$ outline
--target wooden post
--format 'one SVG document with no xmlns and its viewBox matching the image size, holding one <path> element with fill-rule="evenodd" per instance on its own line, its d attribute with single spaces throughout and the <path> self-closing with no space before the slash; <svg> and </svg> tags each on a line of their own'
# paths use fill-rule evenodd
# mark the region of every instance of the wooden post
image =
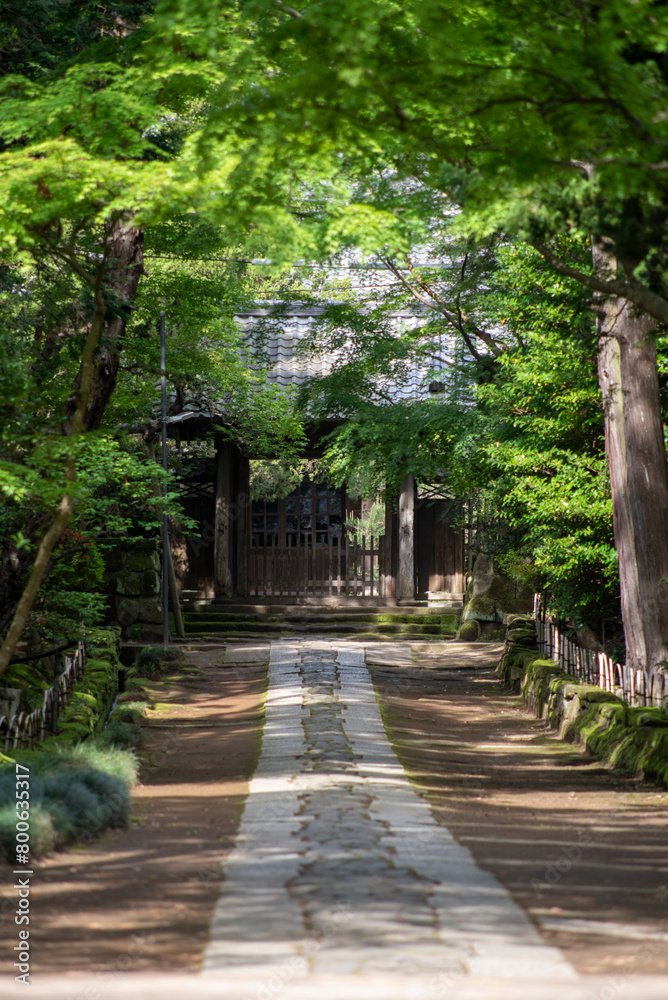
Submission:
<svg viewBox="0 0 668 1000">
<path fill-rule="evenodd" d="M 398 506 L 396 498 L 387 498 L 385 504 L 385 530 L 383 538 L 384 552 L 382 563 L 382 576 L 380 588 L 380 596 L 389 599 L 397 598 L 397 553 L 398 539 L 397 510 Z"/>
<path fill-rule="evenodd" d="M 249 566 L 248 568 L 250 537 L 250 460 L 246 457 L 240 454 L 237 458 L 237 466 L 238 474 L 237 478 L 238 488 L 236 501 L 237 582 L 237 593 L 241 596 L 245 597 L 249 595 Z"/>
<path fill-rule="evenodd" d="M 415 481 L 412 473 L 403 481 L 400 493 L 399 502 L 399 574 L 398 600 L 413 600 L 415 596 L 414 567 L 415 563 L 414 540 L 415 490 Z"/>
<path fill-rule="evenodd" d="M 231 501 L 232 483 L 232 464 L 231 443 L 223 442 L 218 445 L 216 453 L 214 564 L 214 588 L 217 597 L 232 596 L 233 585 L 231 569 L 231 538 L 229 509 Z"/>
<path fill-rule="evenodd" d="M 366 597 L 366 536 L 362 534 L 361 568 L 361 596 Z"/>
<path fill-rule="evenodd" d="M 374 587 L 375 563 L 374 538 L 371 534 L 371 559 L 370 582 L 370 596 L 374 597 Z"/>
</svg>

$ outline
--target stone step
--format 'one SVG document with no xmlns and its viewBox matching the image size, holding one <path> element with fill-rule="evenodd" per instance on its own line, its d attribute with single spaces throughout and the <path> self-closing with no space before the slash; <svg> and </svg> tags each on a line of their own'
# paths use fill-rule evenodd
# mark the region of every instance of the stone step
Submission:
<svg viewBox="0 0 668 1000">
<path fill-rule="evenodd" d="M 281 615 L 262 616 L 254 614 L 247 615 L 229 614 L 211 611 L 192 612 L 187 610 L 184 614 L 184 620 L 192 622 L 204 622 L 222 626 L 242 622 L 256 622 L 261 625 L 288 622 L 308 625 L 313 623 L 342 624 L 371 623 L 379 625 L 394 625 L 403 624 L 455 626 L 459 620 L 458 616 L 451 613 L 446 615 L 440 614 L 417 616 L 406 615 L 402 613 L 379 615 L 351 615 L 347 616 L 306 614 L 285 616 Z"/>
<path fill-rule="evenodd" d="M 277 632 L 266 636 L 265 641 L 269 639 L 285 639 L 297 641 L 306 637 L 327 639 L 337 635 L 340 642 L 348 639 L 358 641 L 368 640 L 377 643 L 385 642 L 390 643 L 399 641 L 403 643 L 422 642 L 440 642 L 451 641 L 455 636 L 448 634 L 441 634 L 409 632 L 403 633 L 399 636 L 383 634 L 376 632 L 354 632 L 350 630 L 345 630 L 340 633 L 335 633 L 330 630 L 321 630 L 307 633 L 292 631 Z M 221 644 L 255 642 L 262 641 L 263 637 L 256 632 L 247 632 L 239 630 L 222 633 L 203 631 L 199 633 L 187 633 L 187 640 L 194 642 L 217 642 Z"/>
<path fill-rule="evenodd" d="M 350 635 L 380 638 L 389 637 L 418 640 L 427 638 L 444 639 L 453 638 L 459 622 L 458 608 L 399 607 L 395 606 L 363 607 L 356 605 L 315 606 L 266 604 L 262 605 L 234 605 L 221 601 L 189 602 L 184 607 L 184 625 L 186 634 L 190 639 L 217 638 L 227 641 L 305 635 Z"/>
<path fill-rule="evenodd" d="M 461 602 L 433 605 L 408 605 L 392 603 L 375 604 L 359 603 L 364 599 L 352 599 L 347 603 L 322 603 L 322 599 L 308 599 L 304 602 L 291 604 L 258 601 L 258 603 L 234 603 L 220 599 L 210 600 L 186 600 L 181 603 L 184 613 L 211 613 L 246 617 L 255 616 L 262 618 L 277 616 L 281 617 L 314 616 L 325 618 L 332 616 L 348 618 L 363 615 L 372 617 L 397 614 L 408 616 L 458 615 L 462 608 Z"/>
<path fill-rule="evenodd" d="M 210 636 L 229 637 L 241 633 L 256 637 L 322 635 L 358 635 L 401 638 L 412 637 L 441 639 L 454 638 L 455 630 L 444 631 L 432 628 L 388 627 L 377 628 L 360 626 L 356 627 L 315 625 L 298 628 L 292 628 L 287 625 L 264 629 L 239 623 L 226 629 L 205 626 L 185 625 L 186 637 Z"/>
</svg>

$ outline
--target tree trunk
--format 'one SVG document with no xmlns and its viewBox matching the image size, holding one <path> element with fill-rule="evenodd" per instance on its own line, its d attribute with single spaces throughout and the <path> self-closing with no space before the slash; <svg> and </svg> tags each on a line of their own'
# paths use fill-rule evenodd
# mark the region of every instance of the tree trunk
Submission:
<svg viewBox="0 0 668 1000">
<path fill-rule="evenodd" d="M 107 242 L 107 267 L 105 275 L 105 291 L 107 295 L 107 313 L 104 328 L 95 360 L 92 390 L 84 418 L 85 431 L 95 430 L 100 427 L 104 411 L 115 388 L 121 357 L 123 340 L 132 305 L 136 297 L 140 277 L 143 273 L 143 231 L 133 227 L 131 219 L 121 218 L 114 224 Z M 66 407 L 66 422 L 70 420 L 74 412 L 81 379 L 81 370 L 75 382 L 74 391 Z"/>
<path fill-rule="evenodd" d="M 608 299 L 599 302 L 597 329 L 599 350 L 598 371 L 603 403 L 606 442 L 612 495 L 614 536 L 618 556 L 622 612 L 626 649 L 626 661 L 629 666 L 656 672 L 662 661 L 668 660 L 668 650 L 662 643 L 668 639 L 668 585 L 664 581 L 668 576 L 668 474 L 662 417 L 660 405 L 653 318 L 635 313 L 635 307 L 625 299 Z M 613 264 L 602 247 L 594 247 L 594 262 L 597 269 L 608 272 Z"/>
<path fill-rule="evenodd" d="M 51 524 L 41 539 L 27 582 L 15 610 L 6 635 L 0 646 L 0 676 L 8 669 L 18 643 L 24 630 L 31 610 L 48 569 L 50 559 L 53 551 L 68 525 L 74 508 L 73 490 L 77 476 L 75 459 L 70 454 L 65 461 L 65 492 L 54 513 Z M 95 312 L 85 342 L 81 365 L 81 386 L 75 397 L 75 405 L 67 436 L 74 438 L 84 433 L 84 420 L 93 382 L 94 357 L 104 321 L 105 305 L 101 290 L 102 275 L 100 271 L 94 285 Z"/>
</svg>

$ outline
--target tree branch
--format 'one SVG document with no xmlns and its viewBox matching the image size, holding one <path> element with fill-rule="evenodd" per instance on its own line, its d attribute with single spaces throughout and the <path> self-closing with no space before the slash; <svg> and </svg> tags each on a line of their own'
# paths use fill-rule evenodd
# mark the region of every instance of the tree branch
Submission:
<svg viewBox="0 0 668 1000">
<path fill-rule="evenodd" d="M 274 4 L 278 9 L 287 14 L 293 18 L 298 19 L 305 19 L 303 14 L 288 6 L 282 3 L 281 0 L 274 0 Z"/>
<path fill-rule="evenodd" d="M 652 291 L 636 279 L 630 276 L 625 282 L 617 279 L 606 280 L 586 273 L 574 268 L 563 260 L 548 247 L 538 241 L 528 241 L 559 274 L 567 276 L 593 290 L 612 297 L 624 298 L 636 305 L 644 312 L 661 322 L 668 324 L 668 301 Z"/>
</svg>

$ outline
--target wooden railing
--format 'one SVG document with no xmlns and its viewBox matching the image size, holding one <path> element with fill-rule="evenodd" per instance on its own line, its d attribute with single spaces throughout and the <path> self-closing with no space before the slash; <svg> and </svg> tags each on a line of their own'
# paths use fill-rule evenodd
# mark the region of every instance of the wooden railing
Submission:
<svg viewBox="0 0 668 1000">
<path fill-rule="evenodd" d="M 560 632 L 554 624 L 547 620 L 545 607 L 541 595 L 535 594 L 534 599 L 534 613 L 539 649 L 543 657 L 552 659 L 566 673 L 576 678 L 598 686 L 624 700 L 632 707 L 663 707 L 666 703 L 666 675 L 631 669 L 624 664 L 616 663 L 607 654 L 584 649 Z"/>
<path fill-rule="evenodd" d="M 86 660 L 86 653 L 84 643 L 79 641 L 77 648 L 64 656 L 64 669 L 58 676 L 56 684 L 44 691 L 42 706 L 30 712 L 17 712 L 10 719 L 7 715 L 0 716 L 0 746 L 4 737 L 4 752 L 21 747 L 31 748 L 35 742 L 43 741 L 48 732 L 56 730 L 58 716 L 68 703 L 74 686 L 83 674 Z"/>
<path fill-rule="evenodd" d="M 251 596 L 292 597 L 299 599 L 309 597 L 367 597 L 380 596 L 380 563 L 381 541 L 383 537 L 363 536 L 359 542 L 348 536 L 334 538 L 330 535 L 327 542 L 314 544 L 312 534 L 305 536 L 304 544 L 296 546 L 279 546 L 276 536 L 271 545 L 257 546 L 252 543 L 249 552 L 249 588 Z"/>
</svg>

